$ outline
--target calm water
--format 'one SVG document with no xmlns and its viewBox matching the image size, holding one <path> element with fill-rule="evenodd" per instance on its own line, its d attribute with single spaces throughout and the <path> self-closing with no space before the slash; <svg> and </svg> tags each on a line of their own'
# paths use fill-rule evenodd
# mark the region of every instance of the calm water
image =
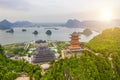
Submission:
<svg viewBox="0 0 120 80">
<path fill-rule="evenodd" d="M 24 29 L 28 29 L 27 30 L 26 32 L 22 32 L 22 30 L 23 28 L 15 28 L 14 29 L 15 32 L 13 34 L 9 33 L 5 33 L 7 32 L 5 31 L 0 30 L 0 44 L 4 45 L 8 44 L 17 43 L 28 41 L 35 40 L 40 40 L 38 39 L 45 40 L 50 40 L 65 41 L 69 41 L 70 39 L 69 40 L 70 35 L 68 34 L 70 34 L 74 31 L 81 32 L 85 29 L 79 28 L 71 28 L 61 27 L 57 27 L 59 30 L 50 29 L 52 31 L 52 35 L 50 36 L 46 35 L 45 33 L 48 29 L 45 29 L 45 27 L 39 27 L 41 28 L 35 27 L 30 27 L 28 28 L 24 28 Z M 81 38 L 80 41 L 82 42 L 86 42 L 90 40 L 95 36 L 99 34 L 98 33 L 94 31 L 93 30 L 93 34 L 89 36 L 81 35 L 80 38 Z M 40 33 L 38 35 L 34 35 L 31 33 L 35 30 L 36 30 Z"/>
</svg>

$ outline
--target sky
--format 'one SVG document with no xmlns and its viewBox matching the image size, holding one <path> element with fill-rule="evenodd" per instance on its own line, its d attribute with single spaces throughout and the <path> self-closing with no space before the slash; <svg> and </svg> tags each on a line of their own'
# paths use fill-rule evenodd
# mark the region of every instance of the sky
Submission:
<svg viewBox="0 0 120 80">
<path fill-rule="evenodd" d="M 105 8 L 109 9 L 112 13 L 113 19 L 120 19 L 120 0 L 0 0 L 0 21 L 4 19 L 7 19 L 12 22 L 24 20 L 27 20 L 33 22 L 65 22 L 69 19 L 77 19 L 81 21 L 88 20 L 99 20 L 101 14 L 101 10 Z"/>
</svg>

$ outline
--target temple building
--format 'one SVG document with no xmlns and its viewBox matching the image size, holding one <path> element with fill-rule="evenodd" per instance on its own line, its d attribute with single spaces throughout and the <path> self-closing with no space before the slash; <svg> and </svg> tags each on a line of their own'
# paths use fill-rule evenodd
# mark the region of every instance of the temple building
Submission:
<svg viewBox="0 0 120 80">
<path fill-rule="evenodd" d="M 80 48 L 79 35 L 77 32 L 72 32 L 74 33 L 70 34 L 71 35 L 70 40 L 71 38 L 69 49 L 72 51 L 79 51 L 81 47 Z"/>
<path fill-rule="evenodd" d="M 48 47 L 44 46 L 39 46 L 36 50 L 35 54 L 34 54 L 32 59 L 32 63 L 36 63 L 47 62 L 51 60 L 54 60 L 55 59 L 55 55 L 54 54 Z"/>
<path fill-rule="evenodd" d="M 42 46 L 47 46 L 48 44 L 49 43 L 45 40 L 39 40 L 35 41 L 34 47 L 35 45 L 35 47 Z"/>
<path fill-rule="evenodd" d="M 75 32 L 71 33 L 73 34 L 69 34 L 71 35 L 70 40 L 71 38 L 70 43 L 70 44 L 67 49 L 65 49 L 61 51 L 61 55 L 63 59 L 66 57 L 70 58 L 72 56 L 79 55 L 77 56 L 81 55 L 82 49 L 80 45 L 79 38 L 79 33 Z"/>
</svg>

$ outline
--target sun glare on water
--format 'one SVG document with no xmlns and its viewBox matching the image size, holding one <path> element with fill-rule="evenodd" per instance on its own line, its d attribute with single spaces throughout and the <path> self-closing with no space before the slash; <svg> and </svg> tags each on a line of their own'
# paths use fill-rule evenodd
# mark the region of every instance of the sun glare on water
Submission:
<svg viewBox="0 0 120 80">
<path fill-rule="evenodd" d="M 113 19 L 113 15 L 112 10 L 108 9 L 109 8 L 105 8 L 101 10 L 100 16 L 100 20 L 103 21 L 111 21 Z"/>
</svg>

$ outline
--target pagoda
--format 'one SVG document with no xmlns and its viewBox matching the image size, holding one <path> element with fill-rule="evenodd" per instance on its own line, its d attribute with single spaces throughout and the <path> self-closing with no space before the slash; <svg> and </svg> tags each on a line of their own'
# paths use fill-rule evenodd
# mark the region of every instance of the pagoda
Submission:
<svg viewBox="0 0 120 80">
<path fill-rule="evenodd" d="M 73 32 L 73 33 L 69 35 L 71 35 L 70 39 L 71 38 L 69 49 L 72 51 L 79 51 L 81 47 L 80 48 L 79 35 L 77 32 Z"/>
<path fill-rule="evenodd" d="M 70 40 L 71 38 L 70 43 L 70 44 L 67 49 L 62 50 L 61 52 L 61 56 L 64 60 L 65 57 L 69 58 L 74 56 L 77 55 L 77 56 L 81 55 L 81 53 L 83 50 L 80 45 L 79 38 L 79 33 L 75 32 L 71 33 L 73 34 L 69 34 L 71 35 Z M 74 53 L 74 54 L 73 55 L 73 53 Z"/>
</svg>

